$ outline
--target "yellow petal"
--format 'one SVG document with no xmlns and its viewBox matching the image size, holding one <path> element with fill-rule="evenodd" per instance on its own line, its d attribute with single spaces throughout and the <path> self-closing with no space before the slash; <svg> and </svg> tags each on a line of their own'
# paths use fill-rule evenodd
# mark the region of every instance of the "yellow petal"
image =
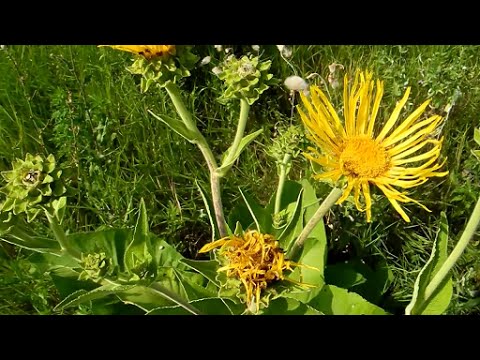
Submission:
<svg viewBox="0 0 480 360">
<path fill-rule="evenodd" d="M 365 200 L 366 210 L 367 222 L 371 222 L 371 208 L 372 204 L 370 192 L 370 189 L 368 181 L 364 181 L 363 183 L 362 181 L 362 188 Z"/>
<path fill-rule="evenodd" d="M 353 179 L 348 181 L 348 184 L 342 195 L 339 200 L 337 200 L 336 204 L 340 204 L 347 199 L 355 185 L 356 185 L 357 181 L 356 179 Z"/>
<path fill-rule="evenodd" d="M 375 121 L 377 116 L 381 100 L 383 96 L 384 89 L 383 82 L 379 80 L 377 80 L 377 88 L 374 102 L 372 112 L 368 126 L 366 134 L 371 137 L 373 138 L 373 134 Z"/>
<path fill-rule="evenodd" d="M 432 99 L 428 99 L 413 112 L 394 130 L 389 137 L 390 137 L 394 138 L 412 125 L 424 112 L 426 108 L 430 103 Z"/>
<path fill-rule="evenodd" d="M 408 99 L 410 92 L 411 88 L 409 87 L 408 87 L 403 97 L 398 103 L 395 108 L 382 130 L 376 139 L 377 142 L 382 142 L 385 137 L 387 134 L 392 128 L 398 119 L 399 115 L 401 111 Z"/>
</svg>

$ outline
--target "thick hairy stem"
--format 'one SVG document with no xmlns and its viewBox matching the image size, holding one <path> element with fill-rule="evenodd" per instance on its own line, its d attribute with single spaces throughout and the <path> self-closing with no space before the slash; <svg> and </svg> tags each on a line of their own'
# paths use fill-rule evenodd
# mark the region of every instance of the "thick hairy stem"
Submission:
<svg viewBox="0 0 480 360">
<path fill-rule="evenodd" d="M 226 223 L 223 208 L 221 196 L 221 189 L 220 178 L 213 172 L 211 175 L 211 186 L 212 198 L 215 214 L 217 224 L 220 238 L 222 238 L 228 235 L 226 227 Z"/>
<path fill-rule="evenodd" d="M 280 212 L 281 200 L 282 195 L 285 182 L 287 173 L 287 168 L 289 163 L 291 159 L 291 154 L 285 154 L 282 163 L 281 162 L 279 166 L 280 168 L 280 172 L 278 185 L 276 195 L 274 213 L 277 214 Z"/>
</svg>

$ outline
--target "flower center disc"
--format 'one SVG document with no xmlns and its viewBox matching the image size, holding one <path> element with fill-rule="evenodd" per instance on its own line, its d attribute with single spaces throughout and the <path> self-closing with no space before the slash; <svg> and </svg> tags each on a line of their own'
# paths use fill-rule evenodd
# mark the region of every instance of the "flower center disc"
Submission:
<svg viewBox="0 0 480 360">
<path fill-rule="evenodd" d="M 360 135 L 346 139 L 343 145 L 343 150 L 340 156 L 340 161 L 343 172 L 345 175 L 359 178 L 375 178 L 385 173 L 390 167 L 390 159 L 387 153 L 383 147 L 377 144 L 374 140 L 367 136 Z"/>
</svg>

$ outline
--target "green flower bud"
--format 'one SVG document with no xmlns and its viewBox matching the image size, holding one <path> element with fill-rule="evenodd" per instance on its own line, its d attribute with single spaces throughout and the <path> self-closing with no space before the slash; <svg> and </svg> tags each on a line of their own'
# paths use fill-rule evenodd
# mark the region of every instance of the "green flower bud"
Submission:
<svg viewBox="0 0 480 360">
<path fill-rule="evenodd" d="M 153 83 L 160 87 L 164 87 L 170 82 L 176 83 L 182 78 L 187 77 L 191 75 L 190 71 L 198 60 L 199 58 L 190 51 L 190 47 L 186 46 L 176 46 L 176 51 L 175 55 L 164 57 L 154 57 L 149 59 L 144 57 L 138 57 L 128 69 L 133 74 L 142 75 L 141 82 L 141 91 L 145 94 Z"/>
<path fill-rule="evenodd" d="M 85 255 L 82 254 L 81 265 L 84 268 L 79 277 L 80 280 L 85 280 L 90 279 L 96 281 L 103 277 L 109 273 L 110 265 L 109 260 L 104 252 L 98 253 L 92 253 Z"/>
<path fill-rule="evenodd" d="M 52 213 L 56 214 L 66 203 L 66 199 L 61 197 L 67 190 L 60 180 L 62 170 L 56 169 L 56 164 L 54 156 L 50 154 L 45 160 L 39 155 L 35 156 L 27 154 L 25 160 L 17 159 L 12 163 L 13 169 L 8 171 L 4 171 L 0 174 L 8 182 L 0 191 L 7 196 L 5 201 L 0 204 L 0 212 L 11 212 L 15 215 L 26 213 L 28 222 L 32 222 L 42 209 L 52 208 L 52 203 L 55 202 Z"/>
<path fill-rule="evenodd" d="M 268 73 L 271 64 L 271 60 L 260 62 L 259 57 L 249 56 L 244 56 L 238 59 L 231 55 L 224 62 L 220 67 L 216 68 L 215 74 L 225 83 L 226 89 L 222 96 L 218 99 L 222 104 L 226 104 L 230 99 L 245 99 L 251 105 L 258 99 L 263 92 L 269 88 L 269 85 L 276 83 L 273 79 L 273 75 Z"/>
<path fill-rule="evenodd" d="M 273 223 L 273 227 L 276 229 L 280 229 L 284 227 L 287 223 L 288 217 L 287 209 L 284 209 L 277 213 L 272 216 Z"/>
<path fill-rule="evenodd" d="M 277 130 L 278 132 L 277 136 L 273 140 L 271 144 L 267 149 L 267 154 L 274 158 L 278 162 L 282 162 L 286 154 L 290 154 L 294 158 L 298 156 L 301 151 L 305 149 L 307 142 L 303 129 L 299 126 L 295 125 L 286 125 L 282 126 L 279 126 Z"/>
</svg>

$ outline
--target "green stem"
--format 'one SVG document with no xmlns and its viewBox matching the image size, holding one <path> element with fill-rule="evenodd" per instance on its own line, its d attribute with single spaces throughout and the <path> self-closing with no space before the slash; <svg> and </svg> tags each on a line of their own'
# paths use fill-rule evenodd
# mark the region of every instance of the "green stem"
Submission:
<svg viewBox="0 0 480 360">
<path fill-rule="evenodd" d="M 230 148 L 227 156 L 223 162 L 225 165 L 233 161 L 244 135 L 249 113 L 250 107 L 248 103 L 245 99 L 241 99 L 240 102 L 241 107 L 240 111 L 240 115 L 235 137 L 233 143 Z M 222 177 L 226 175 L 226 171 L 223 171 L 218 175 Z"/>
<path fill-rule="evenodd" d="M 188 129 L 195 133 L 200 133 L 192 118 L 191 113 L 187 109 L 184 103 L 179 89 L 176 84 L 170 81 L 165 87 L 174 105 L 177 112 L 180 116 Z"/>
<path fill-rule="evenodd" d="M 212 200 L 214 208 L 216 220 L 220 238 L 226 237 L 228 234 L 226 227 L 226 222 L 224 214 L 223 209 L 221 194 L 221 189 L 220 178 L 215 172 L 211 172 L 210 176 L 211 184 Z"/>
<path fill-rule="evenodd" d="M 224 237 L 227 236 L 226 223 L 223 210 L 223 206 L 221 196 L 221 188 L 220 179 L 217 173 L 218 164 L 205 138 L 198 129 L 184 103 L 178 87 L 174 83 L 170 83 L 165 87 L 171 99 L 177 112 L 189 130 L 195 133 L 196 141 L 195 141 L 207 163 L 210 173 L 212 200 L 214 208 L 215 216 L 220 237 Z"/>
<path fill-rule="evenodd" d="M 304 243 L 308 236 L 314 228 L 318 223 L 341 196 L 343 192 L 343 190 L 335 187 L 324 200 L 313 216 L 305 226 L 301 233 L 292 247 L 287 257 L 290 259 L 295 259 L 299 250 L 303 247 Z"/>
<path fill-rule="evenodd" d="M 48 220 L 50 227 L 53 232 L 56 239 L 59 243 L 61 247 L 63 252 L 68 254 L 78 261 L 81 261 L 81 254 L 76 250 L 72 249 L 69 245 L 64 231 L 61 225 L 57 221 L 56 217 L 52 216 L 48 211 L 44 211 Z"/>
<path fill-rule="evenodd" d="M 280 168 L 280 172 L 278 185 L 276 195 L 275 203 L 274 214 L 278 214 L 280 212 L 281 200 L 282 195 L 285 182 L 287 173 L 287 167 L 289 163 L 291 160 L 291 154 L 285 154 L 284 157 L 283 161 L 281 162 L 279 166 Z"/>
<path fill-rule="evenodd" d="M 464 251 L 472 237 L 474 236 L 476 230 L 480 224 L 480 198 L 479 198 L 474 209 L 472 214 L 460 239 L 455 247 L 452 252 L 436 274 L 427 286 L 425 290 L 425 294 L 424 298 L 426 302 L 433 294 L 438 287 L 443 281 L 449 272 L 453 267 L 456 263 Z"/>
</svg>

